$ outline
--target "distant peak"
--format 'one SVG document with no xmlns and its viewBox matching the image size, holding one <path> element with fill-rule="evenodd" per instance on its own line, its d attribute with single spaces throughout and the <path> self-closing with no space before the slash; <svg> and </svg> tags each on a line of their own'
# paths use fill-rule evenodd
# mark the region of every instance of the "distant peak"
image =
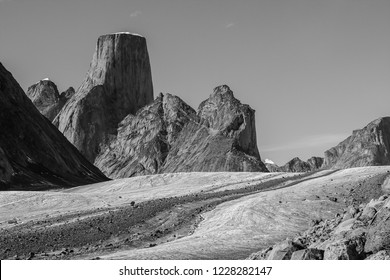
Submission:
<svg viewBox="0 0 390 280">
<path fill-rule="evenodd" d="M 225 85 L 221 85 L 214 88 L 214 93 L 219 93 L 224 94 L 222 93 L 232 92 L 229 87 L 230 86 Z"/>
</svg>

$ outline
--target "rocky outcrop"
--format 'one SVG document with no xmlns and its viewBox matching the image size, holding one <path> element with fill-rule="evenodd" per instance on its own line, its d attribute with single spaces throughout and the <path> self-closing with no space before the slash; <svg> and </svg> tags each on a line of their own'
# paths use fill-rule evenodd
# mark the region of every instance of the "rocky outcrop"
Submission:
<svg viewBox="0 0 390 280">
<path fill-rule="evenodd" d="M 212 171 L 268 171 L 261 161 L 257 146 L 254 119 L 254 111 L 247 105 L 242 105 L 227 86 L 221 86 L 216 88 L 210 98 L 202 103 L 199 108 L 198 113 L 179 98 L 169 94 L 162 94 L 151 104 L 139 110 L 136 115 L 130 114 L 120 123 L 117 136 L 102 151 L 96 158 L 95 163 L 109 178 L 119 178 L 150 174 L 175 172 Z"/>
<path fill-rule="evenodd" d="M 179 98 L 168 93 L 166 94 L 160 94 L 153 103 L 139 110 L 136 115 L 129 115 L 119 124 L 118 135 L 96 159 L 95 163 L 105 174 L 111 178 L 120 178 L 129 177 L 137 175 L 146 175 L 160 173 L 165 163 L 166 158 L 172 146 L 183 128 L 188 122 L 196 119 L 196 112 Z"/>
<path fill-rule="evenodd" d="M 55 118 L 72 94 L 70 90 L 61 94 L 59 94 L 57 87 L 52 81 L 46 78 L 33 85 L 29 87 L 26 93 L 36 107 L 40 112 L 43 115 L 51 121 Z"/>
<path fill-rule="evenodd" d="M 316 170 L 322 168 L 324 162 L 324 158 L 320 157 L 312 157 L 308 159 L 307 162 L 309 164 L 310 168 L 310 170 Z"/>
<path fill-rule="evenodd" d="M 390 164 L 390 117 L 383 117 L 385 118 L 380 118 L 370 123 L 362 129 L 353 131 L 353 134 L 335 147 L 330 149 L 325 152 L 325 159 L 324 166 L 332 168 L 346 168 L 367 166 L 388 165 Z"/>
<path fill-rule="evenodd" d="M 32 189 L 38 189 L 42 187 L 59 186 L 65 187 L 108 180 L 98 169 L 87 161 L 45 117 L 41 115 L 9 72 L 0 63 L 0 128 L 2 132 L 0 136 L 0 178 L 3 188 L 11 185 L 15 188 Z"/>
<path fill-rule="evenodd" d="M 84 81 L 73 97 L 67 103 L 53 122 L 70 142 L 74 144 L 83 155 L 93 163 L 103 146 L 116 136 L 118 125 L 128 114 L 134 114 L 142 107 L 153 101 L 153 90 L 149 58 L 145 38 L 140 36 L 127 33 L 116 33 L 99 37 L 94 55 L 88 72 Z"/>
<path fill-rule="evenodd" d="M 169 152 L 162 170 L 164 172 L 192 172 L 197 171 L 201 172 L 220 171 L 267 171 L 267 170 L 260 157 L 257 146 L 254 110 L 247 105 L 244 105 L 232 95 L 233 93 L 228 86 L 224 85 L 215 88 L 211 96 L 200 104 L 196 119 L 187 123 L 177 138 Z"/>
<path fill-rule="evenodd" d="M 60 101 L 61 99 L 66 101 L 70 99 L 75 93 L 75 89 L 73 87 L 69 87 L 68 89 L 60 94 Z"/>
<path fill-rule="evenodd" d="M 312 260 L 357 260 L 361 259 L 374 260 L 390 260 L 390 199 L 387 195 L 383 195 L 376 199 L 372 199 L 369 203 L 363 203 L 359 205 L 355 202 L 347 207 L 342 215 L 337 214 L 334 219 L 326 220 L 312 221 L 311 226 L 308 230 L 291 240 L 290 239 L 252 254 L 248 259 L 269 260 L 273 259 Z M 299 251 L 299 247 L 305 248 Z"/>
<path fill-rule="evenodd" d="M 307 172 L 311 170 L 311 166 L 306 162 L 297 157 L 295 157 L 284 165 L 284 166 L 281 167 L 281 170 L 285 172 Z"/>
</svg>

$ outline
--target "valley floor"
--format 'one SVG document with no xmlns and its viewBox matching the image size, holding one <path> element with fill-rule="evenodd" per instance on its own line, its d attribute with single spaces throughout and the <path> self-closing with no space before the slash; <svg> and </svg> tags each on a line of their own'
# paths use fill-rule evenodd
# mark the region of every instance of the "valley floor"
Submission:
<svg viewBox="0 0 390 280">
<path fill-rule="evenodd" d="M 351 199 L 365 201 L 375 198 L 388 191 L 388 187 L 385 183 L 390 171 L 390 166 L 356 168 L 341 170 L 327 170 L 304 174 L 283 173 L 186 173 L 164 174 L 123 179 L 57 191 L 29 192 L 0 192 L 0 259 L 166 259 L 244 259 L 254 252 L 306 230 L 313 219 L 329 219 L 342 212 Z"/>
</svg>

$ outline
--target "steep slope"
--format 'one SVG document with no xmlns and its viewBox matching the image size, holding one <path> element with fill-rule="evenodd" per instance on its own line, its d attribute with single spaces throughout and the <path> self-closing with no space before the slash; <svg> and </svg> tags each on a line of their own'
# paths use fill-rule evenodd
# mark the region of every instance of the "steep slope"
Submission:
<svg viewBox="0 0 390 280">
<path fill-rule="evenodd" d="M 247 105 L 244 105 L 232 95 L 233 93 L 228 86 L 222 85 L 214 89 L 214 93 L 206 100 L 201 103 L 198 110 L 198 116 L 196 121 L 190 122 L 185 126 L 170 150 L 163 168 L 163 172 L 226 171 L 267 171 L 267 170 L 260 157 L 257 146 L 254 110 Z"/>
<path fill-rule="evenodd" d="M 127 33 L 116 33 L 99 37 L 90 68 L 84 81 L 76 93 L 64 107 L 53 122 L 67 138 L 87 159 L 93 162 L 100 151 L 101 147 L 116 135 L 119 122 L 129 114 L 135 114 L 138 109 L 153 101 L 153 90 L 150 63 L 145 38 L 140 36 Z"/>
<path fill-rule="evenodd" d="M 353 131 L 353 134 L 336 146 L 330 149 L 325 152 L 325 160 L 324 165 L 333 168 L 345 168 L 367 166 L 386 165 L 390 165 L 390 117 L 385 117 L 375 120 L 362 129 Z"/>
<path fill-rule="evenodd" d="M 41 115 L 13 77 L 0 62 L 0 128 L 2 132 L 0 136 L 0 179 L 3 183 L 3 187 L 11 185 L 15 187 L 22 187 L 26 189 L 36 189 L 41 187 L 56 186 L 70 186 L 108 180 L 105 176 L 94 166 L 87 161 L 46 118 Z"/>
<path fill-rule="evenodd" d="M 139 175 L 155 174 L 160 172 L 170 149 L 185 124 L 196 118 L 196 112 L 179 98 L 170 94 L 160 94 L 153 103 L 139 110 L 136 115 L 129 115 L 119 124 L 118 135 L 96 159 L 95 163 L 109 178 L 124 178 Z"/>
</svg>

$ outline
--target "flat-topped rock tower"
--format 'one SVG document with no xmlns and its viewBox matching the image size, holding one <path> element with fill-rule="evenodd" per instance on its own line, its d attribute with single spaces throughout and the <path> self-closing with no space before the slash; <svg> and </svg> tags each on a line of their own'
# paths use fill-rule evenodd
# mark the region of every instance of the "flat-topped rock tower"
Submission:
<svg viewBox="0 0 390 280">
<path fill-rule="evenodd" d="M 135 114 L 137 110 L 153 101 L 153 89 L 150 62 L 145 38 L 139 35 L 124 32 L 99 36 L 95 52 L 88 72 L 82 84 L 74 95 L 63 108 L 53 122 L 69 141 L 74 144 L 85 157 L 93 163 L 101 148 L 111 137 L 116 135 L 118 125 L 127 114 Z"/>
</svg>

